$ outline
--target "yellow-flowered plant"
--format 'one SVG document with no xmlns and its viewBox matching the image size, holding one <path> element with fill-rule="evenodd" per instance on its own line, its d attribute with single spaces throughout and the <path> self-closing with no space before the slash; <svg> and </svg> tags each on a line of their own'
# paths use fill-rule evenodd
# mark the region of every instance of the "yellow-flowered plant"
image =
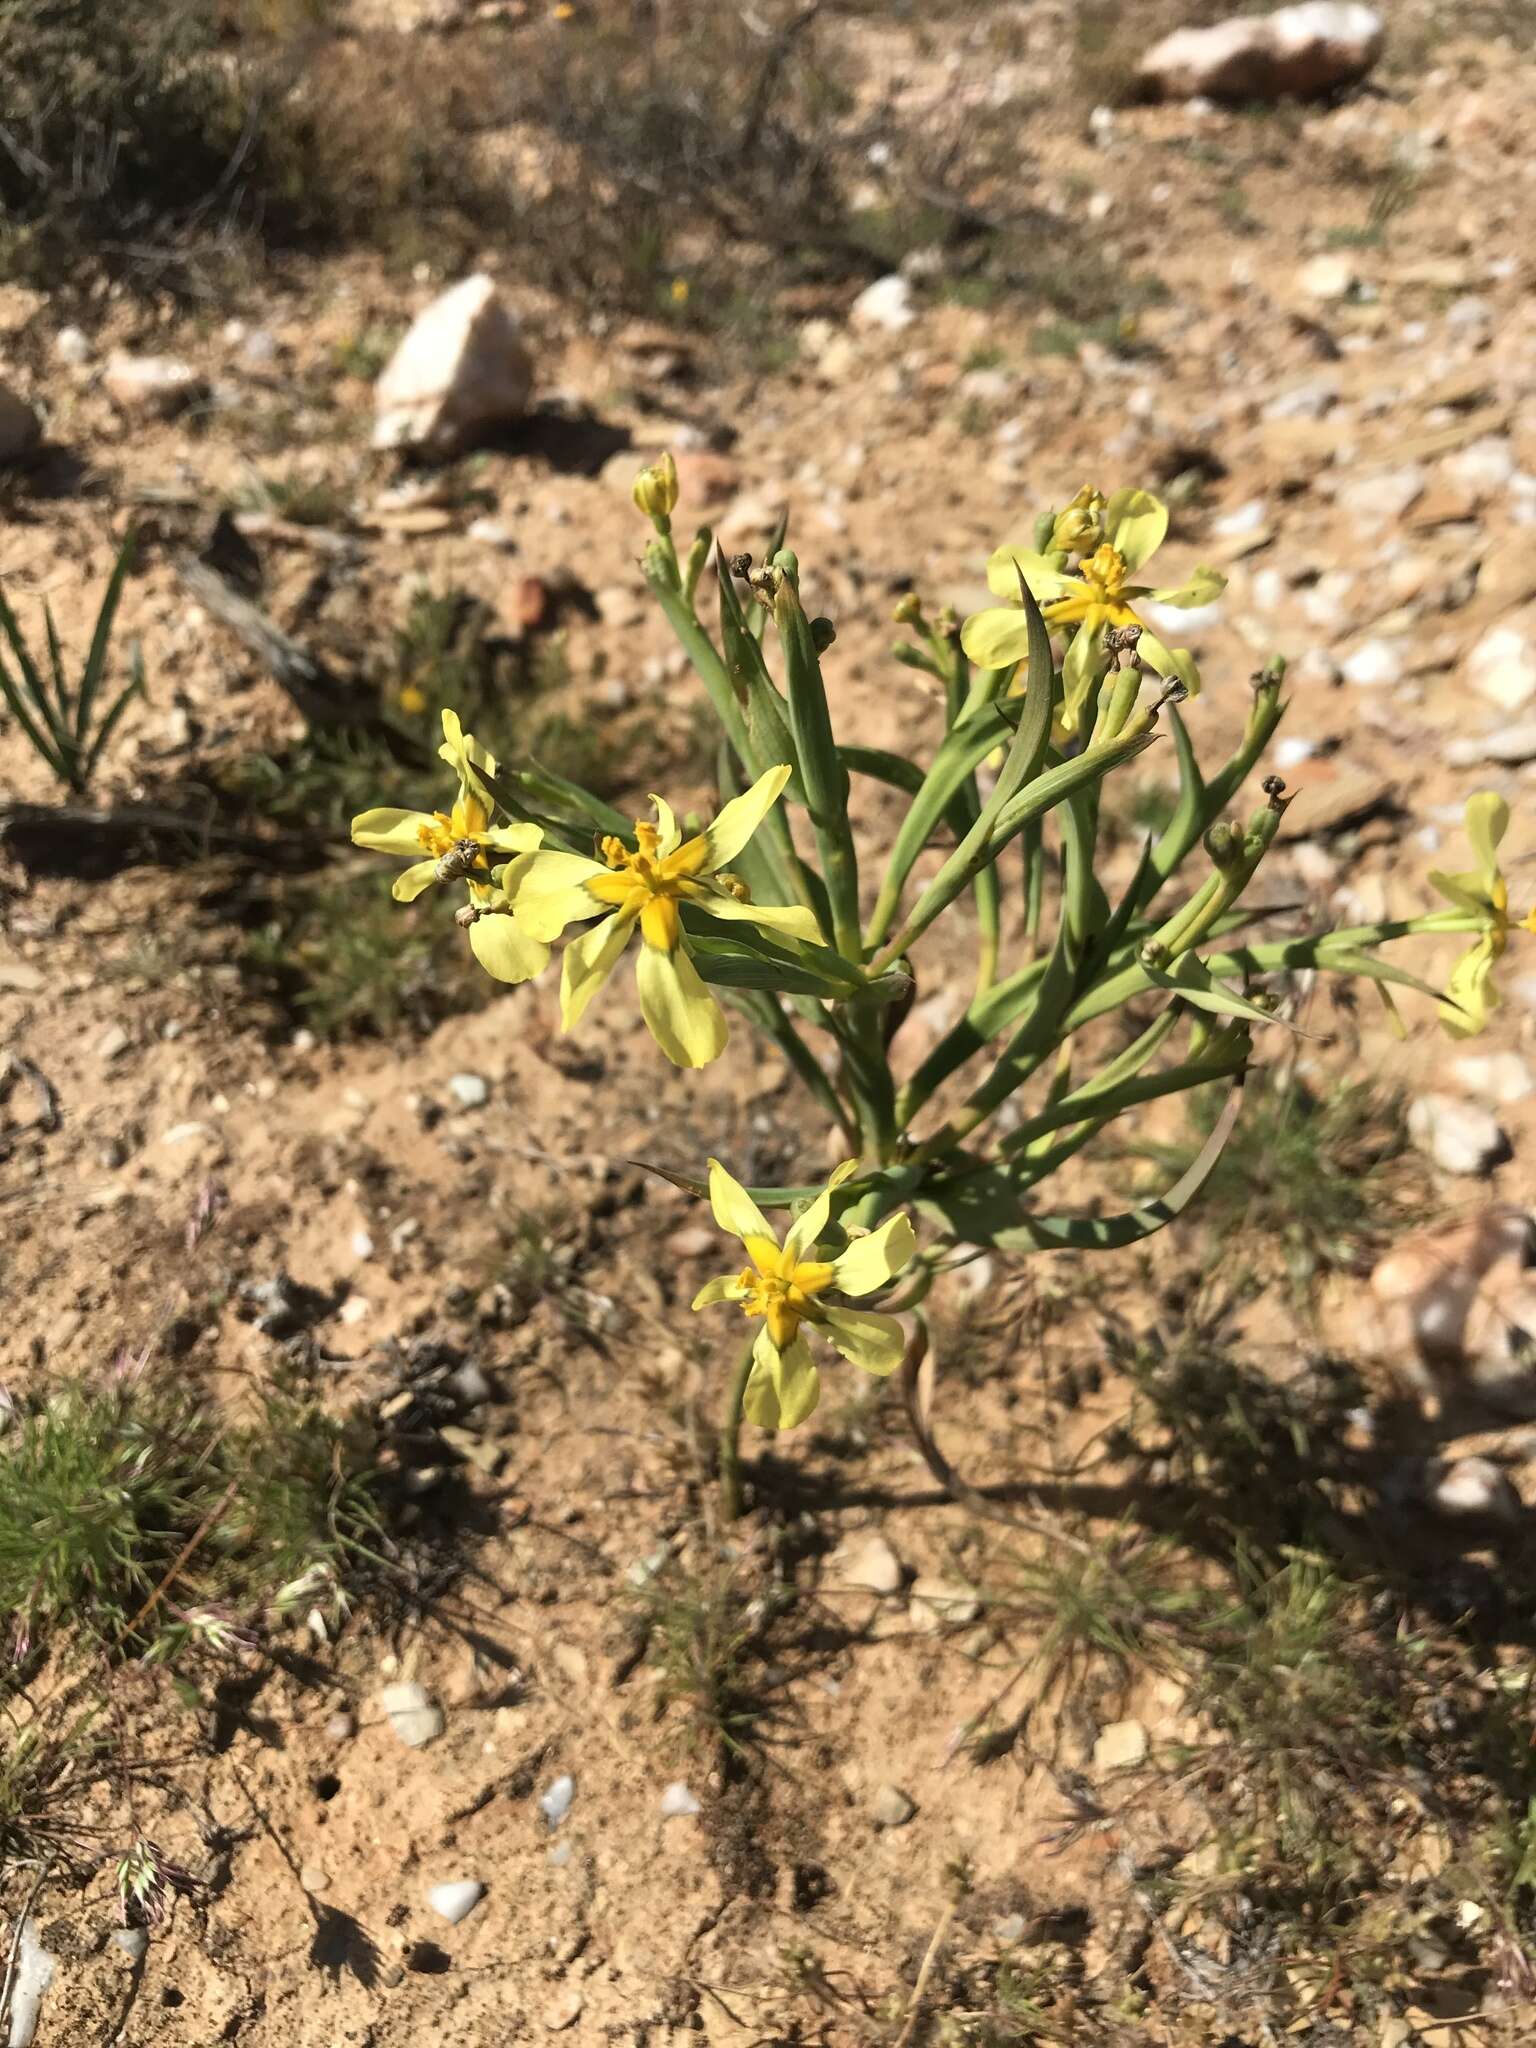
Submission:
<svg viewBox="0 0 1536 2048">
<path fill-rule="evenodd" d="M 458 917 L 481 964 L 508 983 L 537 976 L 561 940 L 560 1019 L 569 1030 L 597 1003 L 612 1027 L 615 967 L 633 945 L 640 1013 L 665 1057 L 687 1070 L 715 1061 L 728 1044 L 727 1005 L 783 1057 L 814 1114 L 785 1116 L 767 1142 L 783 1180 L 745 1188 L 715 1159 L 702 1177 L 665 1169 L 744 1245 L 746 1263 L 700 1290 L 694 1308 L 734 1305 L 752 1324 L 729 1385 L 719 1464 L 728 1511 L 740 1505 L 740 1422 L 791 1428 L 816 1410 L 821 1372 L 837 1353 L 869 1375 L 915 1372 L 926 1341 L 923 1302 L 938 1276 L 980 1251 L 1099 1250 L 1135 1244 L 1182 1213 L 1214 1167 L 1230 1117 L 1174 1187 L 1119 1214 L 1057 1214 L 1041 1194 L 1056 1171 L 1119 1121 L 1159 1098 L 1242 1079 L 1257 1030 L 1284 1030 L 1286 991 L 1303 968 L 1419 989 L 1458 1035 L 1480 1029 L 1495 1004 L 1491 975 L 1512 930 L 1497 852 L 1509 810 L 1492 792 L 1468 804 L 1475 872 L 1433 879 L 1453 907 L 1410 920 L 1265 937 L 1244 897 L 1292 799 L 1271 776 L 1242 824 L 1227 816 L 1282 717 L 1283 661 L 1255 676 L 1243 735 L 1231 759 L 1207 776 L 1177 705 L 1200 681 L 1190 657 L 1150 632 L 1140 603 L 1205 604 L 1222 586 L 1208 569 L 1169 590 L 1130 582 L 1166 536 L 1168 509 L 1147 491 L 1085 488 L 1035 521 L 1035 548 L 1002 547 L 988 569 L 999 604 L 959 624 L 907 594 L 896 613 L 909 635 L 895 656 L 939 683 L 943 725 L 922 758 L 837 740 L 822 665 L 834 631 L 803 608 L 797 557 L 777 546 L 764 566 L 721 554 L 704 528 L 681 554 L 671 533 L 680 479 L 669 455 L 642 469 L 633 496 L 655 531 L 644 557 L 646 581 L 706 692 L 720 733 L 718 801 L 684 824 L 659 796 L 639 821 L 531 762 L 507 770 L 448 713 L 441 753 L 457 784 L 446 811 L 371 810 L 354 822 L 356 842 L 409 860 L 394 889 L 407 902 L 436 882 L 466 886 Z M 1127 861 L 1104 828 L 1108 781 L 1169 730 L 1181 780 L 1173 816 Z M 947 984 L 957 934 L 975 936 L 975 979 L 961 1010 L 910 1052 L 903 1027 L 920 992 Z M 1377 950 L 1412 933 L 1475 935 L 1443 995 Z M 862 823 L 878 814 L 854 790 L 880 784 L 898 814 L 877 859 Z M 717 623 L 706 624 L 700 593 L 712 561 Z"/>
<path fill-rule="evenodd" d="M 1478 864 L 1474 871 L 1455 874 L 1431 873 L 1429 879 L 1438 892 L 1475 923 L 1481 935 L 1452 971 L 1441 1010 L 1442 1021 L 1453 1036 L 1466 1037 L 1479 1034 L 1500 1003 L 1493 979 L 1495 969 L 1507 948 L 1512 927 L 1536 934 L 1536 908 L 1516 923 L 1509 915 L 1507 882 L 1499 867 L 1498 849 L 1508 830 L 1510 815 L 1507 803 L 1494 792 L 1478 792 L 1465 806 L 1464 828 Z"/>
</svg>

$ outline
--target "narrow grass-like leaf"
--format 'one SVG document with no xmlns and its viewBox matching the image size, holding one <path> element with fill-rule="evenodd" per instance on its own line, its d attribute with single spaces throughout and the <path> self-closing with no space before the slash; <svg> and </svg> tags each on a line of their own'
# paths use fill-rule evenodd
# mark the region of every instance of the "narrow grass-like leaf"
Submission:
<svg viewBox="0 0 1536 2048">
<path fill-rule="evenodd" d="M 81 678 L 75 709 L 75 732 L 77 744 L 83 745 L 90 731 L 96 698 L 104 678 L 116 615 L 126 580 L 136 554 L 137 532 L 130 531 L 119 553 L 98 613 L 91 643 Z"/>
<path fill-rule="evenodd" d="M 774 617 L 784 655 L 790 723 L 805 799 L 815 833 L 830 904 L 833 935 L 839 950 L 852 962 L 862 958 L 858 898 L 858 865 L 848 812 L 849 780 L 835 741 L 819 658 L 796 585 L 797 563 L 786 550 L 773 559 L 779 575 L 774 597 Z"/>
</svg>

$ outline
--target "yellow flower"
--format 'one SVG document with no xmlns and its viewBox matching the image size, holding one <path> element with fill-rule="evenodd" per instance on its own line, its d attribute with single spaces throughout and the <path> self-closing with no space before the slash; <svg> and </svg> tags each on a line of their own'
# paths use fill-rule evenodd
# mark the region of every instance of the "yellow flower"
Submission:
<svg viewBox="0 0 1536 2048">
<path fill-rule="evenodd" d="M 689 281 L 681 276 L 672 280 L 670 288 L 670 295 L 674 304 L 681 306 L 687 304 L 690 294 L 690 288 Z"/>
<path fill-rule="evenodd" d="M 428 700 L 425 692 L 416 683 L 407 683 L 400 688 L 398 695 L 398 702 L 401 710 L 409 715 L 418 715 L 427 708 Z"/>
<path fill-rule="evenodd" d="M 571 924 L 605 908 L 610 914 L 570 943 L 564 954 L 561 995 L 563 1028 L 572 1029 L 610 975 L 638 925 L 641 940 L 636 979 L 644 1021 L 667 1057 L 681 1067 L 701 1067 L 717 1057 L 728 1041 L 727 1021 L 690 959 L 679 910 L 686 904 L 724 921 L 743 921 L 796 940 L 821 941 L 816 919 L 810 909 L 753 905 L 742 886 L 721 873 L 751 838 L 790 778 L 787 765 L 770 769 L 749 790 L 725 805 L 710 827 L 684 843 L 670 806 L 654 796 L 657 823 L 637 822 L 634 852 L 614 835 L 601 841 L 602 861 L 550 850 L 535 853 L 509 880 L 516 920 L 530 938 L 551 942 Z"/>
<path fill-rule="evenodd" d="M 1474 793 L 1465 806 L 1464 828 L 1479 866 L 1473 871 L 1451 875 L 1432 873 L 1429 878 L 1435 889 L 1458 909 L 1475 915 L 1483 924 L 1482 936 L 1463 956 L 1450 976 L 1440 1014 L 1443 1025 L 1455 1037 L 1478 1035 L 1500 1003 L 1492 977 L 1497 963 L 1507 948 L 1510 925 L 1507 882 L 1499 868 L 1497 850 L 1507 830 L 1510 816 L 1507 803 L 1493 792 Z M 1535 908 L 1520 922 L 1519 929 L 1536 932 Z"/>
<path fill-rule="evenodd" d="M 1005 545 L 987 563 L 991 591 L 1012 603 L 982 610 L 966 620 L 960 637 L 967 656 L 982 667 L 1006 667 L 1026 656 L 1029 628 L 1017 595 L 1021 577 L 1042 608 L 1047 624 L 1077 628 L 1063 662 L 1064 699 L 1059 721 L 1068 733 L 1077 729 L 1085 702 L 1110 663 L 1102 642 L 1109 627 L 1139 626 L 1138 654 L 1158 674 L 1179 679 L 1193 696 L 1199 689 L 1199 673 L 1188 649 L 1169 649 L 1136 610 L 1134 601 L 1143 598 L 1185 609 L 1209 603 L 1223 590 L 1226 578 L 1203 567 L 1178 587 L 1156 588 L 1127 581 L 1162 543 L 1168 524 L 1167 506 L 1146 491 L 1124 488 L 1103 504 L 1099 539 L 1073 576 L 1033 549 Z M 1084 540 L 1096 529 L 1092 516 L 1095 493 L 1082 491 L 1062 519 L 1082 513 L 1081 533 Z"/>
<path fill-rule="evenodd" d="M 456 713 L 446 709 L 441 716 L 445 738 L 438 755 L 457 770 L 460 790 L 451 811 L 426 813 L 388 807 L 366 811 L 352 820 L 351 837 L 355 845 L 395 855 L 417 856 L 415 863 L 396 878 L 392 892 L 399 901 L 410 902 L 435 882 L 459 879 L 489 883 L 491 851 L 526 853 L 539 846 L 543 834 L 532 823 L 492 827 L 489 807 L 472 775 L 477 764 L 494 777 L 496 761 L 472 736 L 464 733 Z"/>
<path fill-rule="evenodd" d="M 836 1306 L 822 1298 L 832 1291 L 857 1297 L 872 1293 L 895 1277 L 912 1258 L 916 1240 L 909 1217 L 899 1213 L 888 1218 L 873 1232 L 854 1237 L 845 1252 L 827 1259 L 817 1255 L 817 1240 L 828 1224 L 832 1194 L 857 1168 L 852 1160 L 840 1166 L 791 1227 L 782 1246 L 749 1194 L 713 1159 L 708 1184 L 716 1224 L 743 1241 L 750 1263 L 738 1273 L 708 1281 L 691 1304 L 696 1311 L 723 1302 L 737 1303 L 748 1318 L 762 1318 L 744 1399 L 746 1417 L 765 1428 L 792 1428 L 813 1413 L 819 1398 L 819 1372 L 800 1329 L 806 1323 L 819 1330 L 844 1357 L 867 1372 L 884 1377 L 899 1363 L 905 1342 L 902 1326 L 894 1316 Z"/>
<path fill-rule="evenodd" d="M 632 487 L 633 500 L 640 511 L 653 520 L 664 521 L 670 517 L 679 497 L 679 483 L 674 459 L 669 450 L 663 454 L 655 464 L 645 466 L 638 472 Z"/>
<path fill-rule="evenodd" d="M 1050 540 L 1050 552 L 1090 554 L 1102 544 L 1105 501 L 1102 494 L 1093 487 L 1083 486 L 1075 495 L 1070 505 L 1057 515 Z"/>
</svg>

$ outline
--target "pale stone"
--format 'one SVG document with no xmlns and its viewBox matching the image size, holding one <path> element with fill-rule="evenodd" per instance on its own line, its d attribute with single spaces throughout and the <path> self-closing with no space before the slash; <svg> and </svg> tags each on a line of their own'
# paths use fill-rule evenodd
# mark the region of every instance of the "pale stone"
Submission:
<svg viewBox="0 0 1536 2048">
<path fill-rule="evenodd" d="M 1342 659 L 1340 669 L 1345 681 L 1359 687 L 1376 687 L 1397 683 L 1403 675 L 1403 660 L 1399 648 L 1391 642 L 1374 639 L 1363 643 Z"/>
<path fill-rule="evenodd" d="M 1508 712 L 1521 709 L 1536 696 L 1536 644 L 1528 627 L 1510 622 L 1492 628 L 1473 646 L 1466 659 L 1466 678 L 1475 691 Z"/>
<path fill-rule="evenodd" d="M 663 1818 L 697 1817 L 702 1810 L 700 1801 L 684 1781 L 673 1781 L 664 1789 L 660 1803 L 660 1811 Z"/>
<path fill-rule="evenodd" d="M 871 1813 L 875 1826 L 883 1831 L 903 1826 L 913 1818 L 917 1809 L 914 1801 L 900 1788 L 890 1783 L 879 1787 L 872 1803 Z"/>
<path fill-rule="evenodd" d="M 1235 19 L 1204 28 L 1180 28 L 1164 38 L 1142 57 L 1138 75 L 1148 88 L 1165 99 L 1194 98 L 1233 102 L 1269 101 L 1287 97 L 1314 98 L 1359 81 L 1369 73 L 1385 45 L 1381 15 L 1370 7 L 1341 0 L 1305 0 L 1269 15 Z"/>
<path fill-rule="evenodd" d="M 441 1709 L 434 1703 L 421 1685 L 413 1681 L 400 1681 L 383 1688 L 380 1695 L 381 1703 L 397 1736 L 406 1746 L 414 1748 L 425 1746 L 443 1734 L 445 1722 Z"/>
<path fill-rule="evenodd" d="M 450 1924 L 456 1925 L 468 1915 L 484 1896 L 486 1887 L 478 1881 L 466 1879 L 439 1883 L 430 1887 L 427 1893 L 427 1903 L 432 1910 Z"/>
<path fill-rule="evenodd" d="M 1518 1053 L 1510 1052 L 1462 1056 L 1454 1062 L 1454 1071 L 1459 1082 L 1471 1093 L 1494 1105 L 1504 1106 L 1526 1099 L 1536 1088 L 1536 1078 L 1527 1062 Z"/>
<path fill-rule="evenodd" d="M 1425 476 L 1423 470 L 1415 466 L 1383 471 L 1344 484 L 1337 493 L 1336 502 L 1340 514 L 1364 527 L 1390 528 L 1401 519 L 1422 495 L 1425 488 Z"/>
<path fill-rule="evenodd" d="M 1509 1156 L 1509 1143 L 1495 1117 L 1487 1110 L 1443 1094 L 1431 1093 L 1415 1098 L 1408 1111 L 1408 1127 L 1411 1138 L 1444 1171 L 1461 1175 L 1481 1175 Z"/>
<path fill-rule="evenodd" d="M 1430 1497 L 1433 1505 L 1444 1514 L 1494 1519 L 1504 1522 L 1515 1522 L 1522 1515 L 1522 1502 L 1513 1484 L 1503 1470 L 1491 1460 L 1483 1457 L 1469 1457 L 1457 1461 L 1439 1472 L 1432 1482 Z"/>
<path fill-rule="evenodd" d="M 110 357 L 102 374 L 102 387 L 120 412 L 131 417 L 169 419 L 186 408 L 206 388 L 192 366 L 178 359 L 161 356 L 135 356 L 118 351 Z"/>
<path fill-rule="evenodd" d="M 872 1534 L 842 1546 L 829 1563 L 829 1576 L 833 1584 L 890 1596 L 900 1591 L 903 1583 L 903 1571 L 899 1558 L 882 1535 Z"/>
<path fill-rule="evenodd" d="M 1316 256 L 1301 265 L 1296 274 L 1296 287 L 1303 296 L 1323 302 L 1339 301 L 1347 297 L 1357 282 L 1356 266 L 1348 255 L 1342 252 L 1327 252 Z"/>
<path fill-rule="evenodd" d="M 870 284 L 856 297 L 850 312 L 850 322 L 855 328 L 893 333 L 903 331 L 917 318 L 912 303 L 911 283 L 903 276 L 893 273 Z"/>
<path fill-rule="evenodd" d="M 1094 1744 L 1092 1761 L 1096 1769 L 1105 1770 L 1129 1767 L 1142 1762 L 1147 1755 L 1149 1743 L 1147 1730 L 1140 1720 L 1128 1719 L 1108 1724 L 1101 1729 Z"/>
<path fill-rule="evenodd" d="M 533 366 L 516 321 L 489 276 L 476 273 L 440 296 L 417 317 L 377 380 L 374 392 L 376 419 L 372 445 L 379 448 L 407 447 L 441 457 L 459 451 L 486 430 L 521 419 L 526 410 L 533 383 Z"/>
</svg>

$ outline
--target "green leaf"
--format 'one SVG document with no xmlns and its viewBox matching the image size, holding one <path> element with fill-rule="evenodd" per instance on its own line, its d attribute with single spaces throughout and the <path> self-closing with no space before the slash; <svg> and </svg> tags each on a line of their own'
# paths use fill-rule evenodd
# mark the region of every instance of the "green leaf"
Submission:
<svg viewBox="0 0 1536 2048">
<path fill-rule="evenodd" d="M 80 767 L 80 788 L 89 784 L 99 760 L 130 701 L 146 694 L 142 645 L 135 639 L 130 656 L 130 680 L 119 694 L 88 745 L 84 760 Z"/>
<path fill-rule="evenodd" d="M 777 945 L 765 936 L 738 928 L 726 935 L 718 925 L 695 922 L 695 914 L 685 909 L 689 951 L 704 980 L 721 985 L 764 989 L 785 993 L 798 993 L 838 1002 L 863 993 L 866 986 L 830 949 L 808 946 Z"/>
<path fill-rule="evenodd" d="M 742 706 L 752 746 L 765 766 L 787 763 L 793 772 L 785 793 L 788 800 L 804 805 L 806 799 L 786 703 L 767 670 L 760 643 L 744 618 L 732 577 L 718 549 L 715 555 L 722 643 L 731 683 Z"/>
<path fill-rule="evenodd" d="M 790 722 L 806 805 L 813 825 L 831 909 L 833 932 L 839 949 L 850 962 L 861 958 L 857 858 L 848 812 L 849 780 L 835 741 L 820 663 L 797 589 L 797 565 L 793 556 L 782 550 L 773 560 L 778 579 L 774 597 L 774 616 L 784 656 Z"/>
<path fill-rule="evenodd" d="M 4 663 L 0 660 L 0 692 L 28 743 L 54 776 L 62 782 L 71 783 L 72 779 L 62 753 L 58 750 L 57 737 L 50 725 L 47 738 L 23 698 L 21 689 Z"/>
<path fill-rule="evenodd" d="M 1241 1101 L 1240 1076 L 1214 1129 L 1193 1164 L 1165 1194 L 1130 1211 L 1104 1218 L 1029 1215 L 1023 1208 L 1023 1189 L 1015 1176 L 991 1166 L 930 1185 L 917 1193 L 916 1206 L 959 1241 L 1007 1250 L 1117 1250 L 1141 1241 L 1167 1226 L 1187 1209 L 1212 1174 L 1235 1124 Z"/>
<path fill-rule="evenodd" d="M 95 703 L 105 672 L 115 617 L 127 577 L 136 553 L 137 531 L 131 529 L 120 551 L 99 610 L 87 659 L 81 678 L 75 710 L 75 733 L 77 744 L 83 745 L 90 731 Z"/>
<path fill-rule="evenodd" d="M 1015 738 L 1017 724 L 1000 706 L 985 704 L 959 722 L 941 744 L 897 833 L 866 939 L 870 948 L 883 947 L 899 913 L 901 896 L 911 872 L 941 822 L 954 817 L 953 803 L 980 761 Z"/>
</svg>

